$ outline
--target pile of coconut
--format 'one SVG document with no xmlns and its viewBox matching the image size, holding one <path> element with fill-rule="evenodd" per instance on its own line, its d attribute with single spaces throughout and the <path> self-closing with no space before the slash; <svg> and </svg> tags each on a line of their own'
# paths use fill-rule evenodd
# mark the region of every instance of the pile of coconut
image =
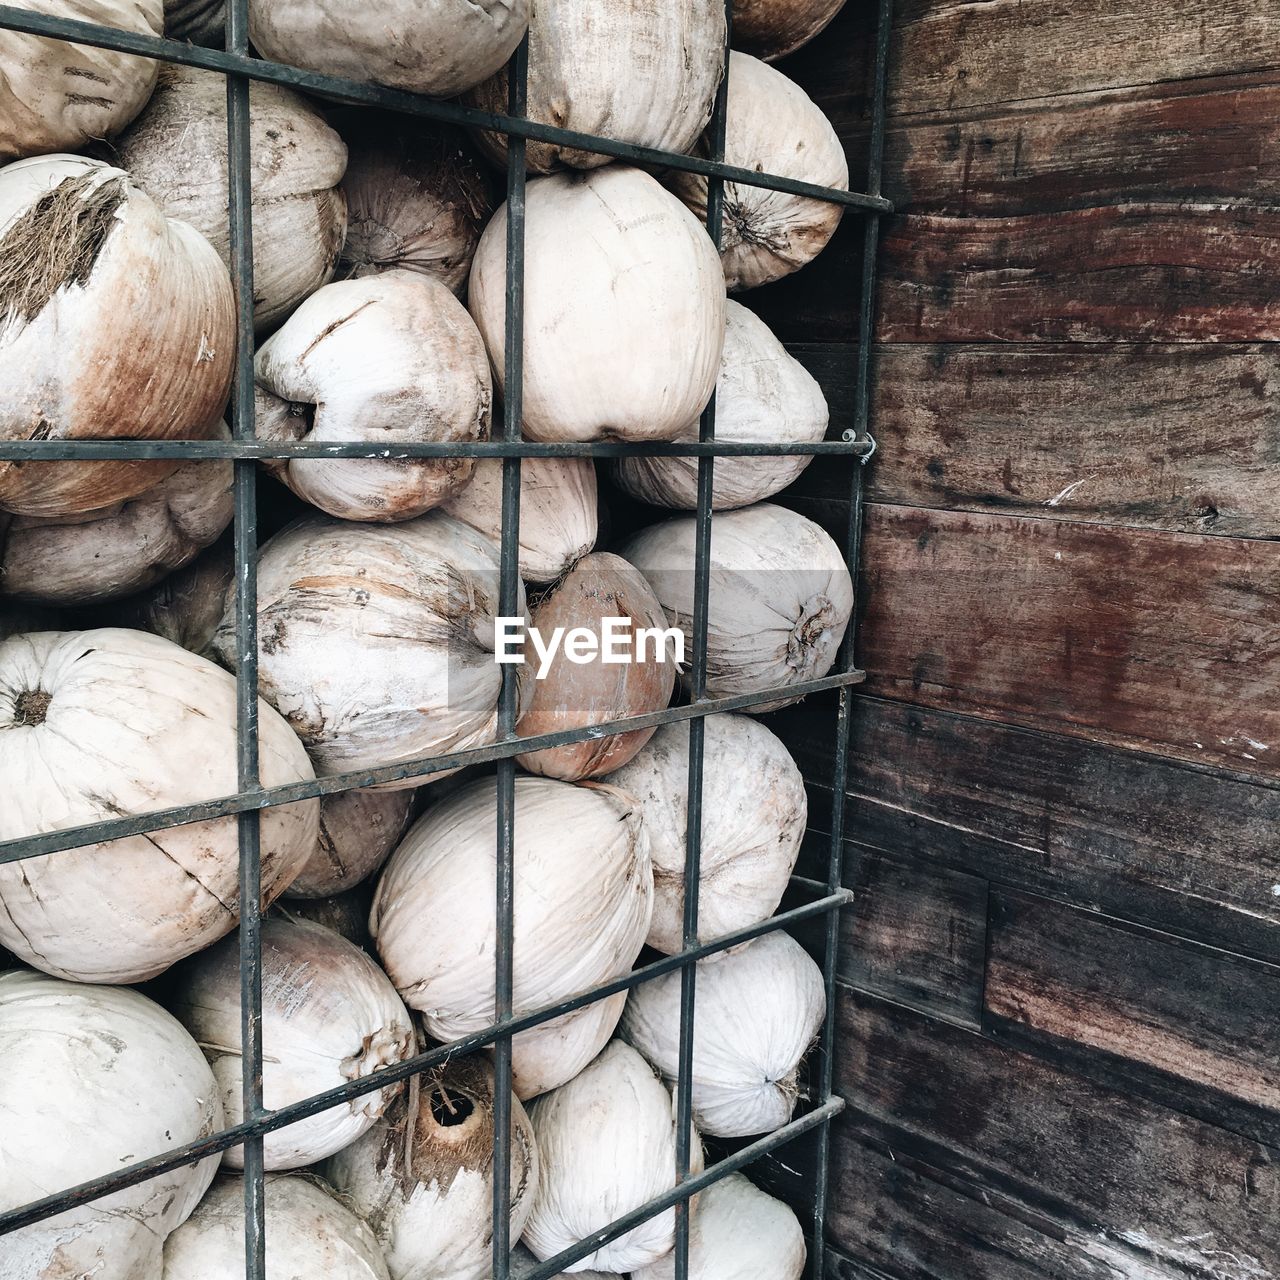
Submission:
<svg viewBox="0 0 1280 1280">
<path fill-rule="evenodd" d="M 677 1150 L 773 1133 L 793 1119 L 826 1008 L 822 973 L 800 942 L 775 931 L 698 961 L 690 1134 L 678 1134 L 673 1103 L 680 1058 L 680 973 L 626 987 L 636 966 L 684 950 L 690 733 L 688 720 L 530 746 L 515 758 L 513 1012 L 522 1017 L 611 983 L 621 989 L 515 1035 L 510 1097 L 500 1097 L 490 1050 L 453 1054 L 407 1077 L 411 1058 L 489 1029 L 495 1018 L 498 782 L 492 765 L 444 774 L 432 759 L 494 743 L 499 733 L 503 462 L 466 457 L 395 459 L 401 444 L 487 441 L 507 390 L 506 137 L 398 118 L 255 82 L 250 89 L 255 430 L 263 441 L 369 442 L 386 457 L 273 460 L 260 467 L 257 578 L 260 780 L 268 788 L 399 765 L 400 780 L 261 811 L 263 1102 L 272 1111 L 347 1085 L 348 1100 L 264 1136 L 268 1278 L 483 1280 L 491 1274 L 495 1126 L 509 1114 L 511 1274 L 522 1277 L 674 1185 Z M 0 440 L 226 440 L 237 331 L 229 258 L 226 94 L 220 75 L 106 50 L 0 30 Z M 0 843 L 236 793 L 238 593 L 232 556 L 233 464 L 226 460 L 0 462 Z M 0 865 L 0 1213 L 242 1123 L 239 831 L 233 814 Z M 531 141 L 525 219 L 522 427 L 532 442 L 692 442 L 714 392 L 718 440 L 789 445 L 824 439 L 829 414 L 821 386 L 752 309 L 750 292 L 810 263 L 835 233 L 842 206 L 729 183 L 720 252 L 705 232 L 706 179 L 633 167 L 576 148 Z M 502 111 L 509 60 L 528 34 L 528 115 L 546 124 L 701 155 L 727 55 L 722 0 L 367 0 L 249 0 L 250 38 L 264 59 Z M 718 459 L 714 469 L 706 694 L 758 696 L 742 713 L 706 717 L 697 941 L 710 942 L 769 920 L 790 884 L 808 818 L 804 780 L 781 738 L 760 718 L 833 667 L 855 604 L 849 570 L 829 533 L 776 497 L 802 474 L 806 456 Z M 606 619 L 692 641 L 698 462 L 654 456 L 525 459 L 519 467 L 518 616 L 540 632 L 605 634 Z M 244 1151 L 238 1146 L 0 1237 L 4 1280 L 181 1280 L 242 1275 Z M 849 180 L 840 140 L 816 104 L 772 62 L 820 33 L 843 0 L 735 0 L 725 161 L 836 188 Z M 647 663 L 516 658 L 517 733 L 534 738 L 657 713 L 687 700 L 688 669 L 656 649 Z M 695 1199 L 688 1273 L 697 1280 L 798 1280 L 807 1248 L 794 1212 L 735 1174 Z M 221 46 L 223 0 L 17 0 L 42 13 Z M 565 1274 L 670 1277 L 676 1220 L 671 1209 L 596 1247 Z"/>
</svg>

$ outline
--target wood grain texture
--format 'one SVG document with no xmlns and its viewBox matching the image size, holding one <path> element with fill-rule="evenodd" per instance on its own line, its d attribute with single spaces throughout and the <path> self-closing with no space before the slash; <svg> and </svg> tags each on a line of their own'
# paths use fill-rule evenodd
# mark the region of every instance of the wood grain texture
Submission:
<svg viewBox="0 0 1280 1280">
<path fill-rule="evenodd" d="M 1165 754 L 1275 776 L 1280 739 L 1280 543 L 1167 534 L 1038 520 L 872 506 L 867 513 L 860 663 L 868 670 L 868 693 Z"/>
<path fill-rule="evenodd" d="M 974 1034 L 842 988 L 839 1008 L 844 1051 L 837 1065 L 838 1084 L 851 1103 L 840 1125 L 840 1159 L 861 1136 L 930 1165 L 986 1203 L 1047 1233 L 1074 1236 L 1083 1259 L 1108 1263 L 1121 1275 L 1149 1280 L 1167 1275 L 1218 1280 L 1263 1280 L 1280 1268 L 1280 1152 L 1150 1102 L 1111 1090 L 1027 1054 L 1013 1051 Z"/>
<path fill-rule="evenodd" d="M 1280 1143 L 1280 1018 L 1280 967 L 1260 964 L 1190 941 L 1129 926 L 1038 898 L 999 891 L 992 895 L 985 998 L 986 1032 L 1025 1045 L 1068 1049 L 1076 1069 L 1091 1073 L 1100 1067 L 1109 1078 L 1200 1117 L 1272 1144 Z"/>
</svg>

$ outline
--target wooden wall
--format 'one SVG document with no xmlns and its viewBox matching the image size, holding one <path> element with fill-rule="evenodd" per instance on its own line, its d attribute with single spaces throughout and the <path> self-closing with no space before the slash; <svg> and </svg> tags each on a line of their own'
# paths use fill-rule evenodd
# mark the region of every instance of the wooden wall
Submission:
<svg viewBox="0 0 1280 1280">
<path fill-rule="evenodd" d="M 870 472 L 859 656 L 870 677 L 858 705 L 847 809 L 849 881 L 861 895 L 843 936 L 838 1082 L 850 1105 L 838 1128 L 831 1241 L 838 1280 L 1091 1280 L 1280 1277 L 1280 488 L 1280 3 L 1268 0 L 898 0 L 885 187 L 902 212 L 887 225 L 882 256 L 873 427 L 882 449 Z M 841 426 L 851 387 L 859 228 L 848 219 L 824 265 L 748 297 L 824 381 Z M 868 6 L 852 0 L 826 37 L 782 65 L 828 110 L 858 167 L 865 152 Z M 815 826 L 830 820 L 829 707 L 819 702 L 775 717 L 811 777 Z M 846 474 L 815 463 L 793 504 L 834 525 L 845 515 Z"/>
</svg>

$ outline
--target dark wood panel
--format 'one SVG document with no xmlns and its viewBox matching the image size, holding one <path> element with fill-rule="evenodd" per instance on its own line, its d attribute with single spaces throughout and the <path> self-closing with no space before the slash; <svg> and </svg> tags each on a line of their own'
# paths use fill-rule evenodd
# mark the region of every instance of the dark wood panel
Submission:
<svg viewBox="0 0 1280 1280">
<path fill-rule="evenodd" d="M 980 1036 L 842 988 L 839 1007 L 844 1049 L 837 1066 L 838 1085 L 851 1103 L 839 1128 L 838 1159 L 842 1162 L 859 1134 L 936 1168 L 976 1196 L 1048 1234 L 1079 1233 L 1082 1256 L 1112 1263 L 1122 1275 L 1156 1277 L 1169 1273 L 1215 1280 L 1267 1277 L 1280 1268 L 1280 1152 L 1143 1099 L 1126 1096 L 1033 1056 L 1005 1048 Z"/>
<path fill-rule="evenodd" d="M 867 512 L 860 662 L 869 672 L 867 691 L 911 702 L 1158 751 L 1172 756 L 1274 775 L 1280 740 L 1280 543 L 1113 529 L 1101 526 L 870 505 Z"/>
<path fill-rule="evenodd" d="M 984 1025 L 987 1032 L 1026 1045 L 1068 1049 L 1080 1070 L 1105 1072 L 1108 1078 L 1211 1121 L 1272 1144 L 1280 1143 L 1280 967 L 1264 965 L 1199 944 L 1112 921 L 1034 897 L 1000 892 L 992 894 Z"/>
</svg>

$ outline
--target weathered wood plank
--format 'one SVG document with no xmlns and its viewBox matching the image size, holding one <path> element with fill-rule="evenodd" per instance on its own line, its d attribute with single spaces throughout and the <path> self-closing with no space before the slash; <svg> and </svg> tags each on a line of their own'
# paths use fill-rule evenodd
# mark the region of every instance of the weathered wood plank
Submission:
<svg viewBox="0 0 1280 1280">
<path fill-rule="evenodd" d="M 842 988 L 840 1008 L 844 1050 L 837 1066 L 838 1086 L 851 1103 L 839 1129 L 841 1160 L 857 1133 L 934 1167 L 983 1200 L 1045 1232 L 1077 1234 L 1083 1257 L 1109 1263 L 1123 1276 L 1151 1278 L 1171 1273 L 1215 1280 L 1261 1280 L 1280 1269 L 1280 1152 L 1142 1099 L 1130 1097 L 969 1032 Z"/>
<path fill-rule="evenodd" d="M 948 346 L 897 344 L 876 349 L 874 428 L 884 447 L 867 473 L 871 500 L 902 505 L 1011 513 L 1241 537 L 1280 537 L 1280 345 L 1144 344 L 1110 346 L 1033 344 Z M 839 344 L 808 344 L 792 349 L 825 388 L 835 432 L 852 424 L 855 347 Z M 848 495 L 848 473 L 834 464 L 812 464 L 793 493 L 842 503 Z"/>
<path fill-rule="evenodd" d="M 1280 970 L 1202 945 L 1109 920 L 1035 897 L 997 891 L 992 894 L 984 1030 L 1016 1044 L 1068 1049 L 1079 1070 L 1105 1072 L 1105 1078 L 1273 1146 L 1280 1141 Z"/>
<path fill-rule="evenodd" d="M 1274 776 L 1280 741 L 1280 544 L 983 515 L 873 506 L 867 508 L 860 660 L 869 673 L 867 692 L 1007 722 L 1079 734 L 1084 737 Z"/>
</svg>

